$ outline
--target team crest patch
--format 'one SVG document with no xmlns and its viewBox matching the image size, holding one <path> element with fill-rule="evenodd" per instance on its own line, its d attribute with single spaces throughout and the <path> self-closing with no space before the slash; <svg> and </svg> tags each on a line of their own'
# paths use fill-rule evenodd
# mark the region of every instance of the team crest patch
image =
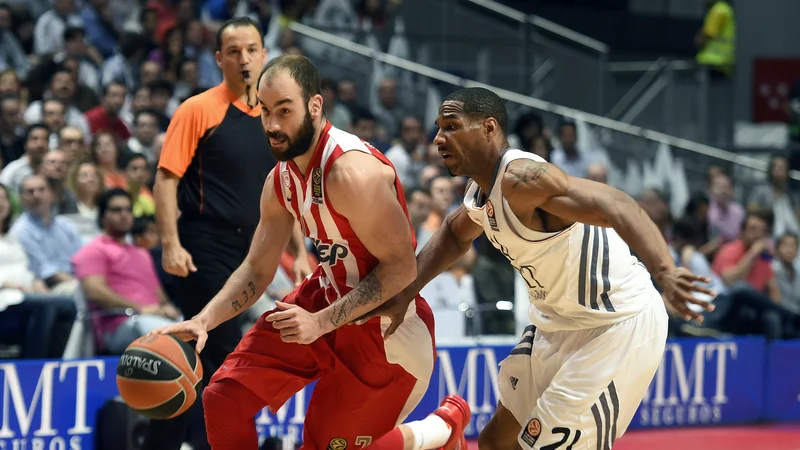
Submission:
<svg viewBox="0 0 800 450">
<path fill-rule="evenodd" d="M 486 212 L 489 224 L 492 230 L 499 231 L 497 224 L 494 207 L 491 201 L 487 199 L 486 206 Z"/>
<path fill-rule="evenodd" d="M 288 188 L 292 185 L 291 184 L 290 175 L 288 171 L 285 171 L 281 173 L 283 185 Z"/>
<path fill-rule="evenodd" d="M 521 438 L 526 444 L 532 447 L 534 446 L 541 432 L 541 424 L 539 420 L 535 418 L 531 419 L 523 430 Z"/>
<path fill-rule="evenodd" d="M 330 442 L 327 448 L 327 450 L 345 450 L 347 446 L 347 442 L 345 439 L 341 438 L 333 438 Z"/>
<path fill-rule="evenodd" d="M 312 173 L 312 202 L 318 204 L 322 204 L 322 170 L 320 167 L 316 167 Z"/>
</svg>

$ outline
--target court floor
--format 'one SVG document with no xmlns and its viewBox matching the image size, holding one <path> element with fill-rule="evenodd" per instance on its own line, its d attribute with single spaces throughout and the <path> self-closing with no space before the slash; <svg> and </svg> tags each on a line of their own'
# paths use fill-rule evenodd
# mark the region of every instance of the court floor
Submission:
<svg viewBox="0 0 800 450">
<path fill-rule="evenodd" d="M 733 427 L 691 428 L 664 430 L 630 431 L 615 444 L 614 450 L 745 450 L 800 450 L 800 424 L 795 425 L 768 425 Z M 470 450 L 478 450 L 477 442 L 473 441 L 470 445 Z"/>
</svg>

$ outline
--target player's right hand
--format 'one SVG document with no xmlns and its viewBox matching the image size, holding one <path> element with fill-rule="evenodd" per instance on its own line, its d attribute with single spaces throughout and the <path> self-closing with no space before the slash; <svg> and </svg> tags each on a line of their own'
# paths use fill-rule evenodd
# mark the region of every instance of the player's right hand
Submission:
<svg viewBox="0 0 800 450">
<path fill-rule="evenodd" d="M 177 276 L 184 277 L 188 276 L 190 272 L 196 272 L 197 269 L 193 262 L 192 257 L 180 244 L 177 243 L 173 245 L 164 246 L 162 257 L 162 266 L 167 273 Z"/>
<path fill-rule="evenodd" d="M 198 319 L 192 319 L 186 321 L 155 329 L 147 335 L 152 336 L 161 334 L 168 335 L 172 335 L 177 338 L 187 342 L 192 340 L 196 341 L 195 349 L 198 354 L 203 350 L 208 336 L 205 326 Z"/>
<path fill-rule="evenodd" d="M 384 339 L 388 339 L 398 328 L 404 321 L 406 313 L 411 302 L 415 299 L 416 295 L 408 296 L 401 292 L 373 310 L 353 322 L 354 325 L 361 325 L 376 317 L 389 317 L 391 321 L 390 325 L 384 333 Z"/>
</svg>

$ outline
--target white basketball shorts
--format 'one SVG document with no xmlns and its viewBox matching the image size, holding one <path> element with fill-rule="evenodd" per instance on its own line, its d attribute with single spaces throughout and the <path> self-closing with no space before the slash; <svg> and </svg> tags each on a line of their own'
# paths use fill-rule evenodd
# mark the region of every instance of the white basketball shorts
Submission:
<svg viewBox="0 0 800 450">
<path fill-rule="evenodd" d="M 518 441 L 522 449 L 551 450 L 607 450 L 625 432 L 658 368 L 665 348 L 668 324 L 666 309 L 660 296 L 655 293 L 649 306 L 637 315 L 620 323 L 586 330 L 549 332 L 527 328 L 520 343 L 500 365 L 499 380 L 500 400 L 522 426 Z"/>
</svg>

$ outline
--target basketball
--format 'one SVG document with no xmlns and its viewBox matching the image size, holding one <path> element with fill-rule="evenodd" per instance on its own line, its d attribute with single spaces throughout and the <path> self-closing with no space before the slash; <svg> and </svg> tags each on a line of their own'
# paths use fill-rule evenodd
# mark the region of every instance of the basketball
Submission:
<svg viewBox="0 0 800 450">
<path fill-rule="evenodd" d="M 144 336 L 131 343 L 121 357 L 117 367 L 116 381 L 121 397 L 128 406 L 144 416 L 155 419 L 168 419 L 184 413 L 199 397 L 202 386 L 203 371 L 199 356 L 192 346 L 170 335 Z"/>
</svg>

